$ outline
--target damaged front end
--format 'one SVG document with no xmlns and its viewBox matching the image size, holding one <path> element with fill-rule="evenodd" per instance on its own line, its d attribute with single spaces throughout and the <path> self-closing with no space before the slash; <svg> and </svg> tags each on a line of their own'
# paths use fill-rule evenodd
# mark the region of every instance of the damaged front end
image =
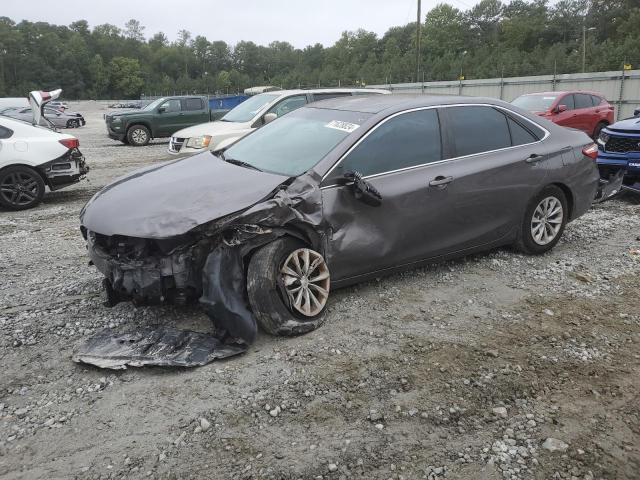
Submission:
<svg viewBox="0 0 640 480">
<path fill-rule="evenodd" d="M 120 235 L 105 235 L 92 231 L 83 223 L 81 230 L 86 241 L 91 262 L 104 274 L 105 304 L 111 306 L 123 301 L 131 301 L 135 304 L 170 304 L 182 305 L 198 301 L 213 322 L 216 332 L 229 341 L 250 344 L 255 340 L 257 333 L 257 322 L 250 309 L 246 291 L 246 276 L 247 262 L 255 250 L 284 235 L 296 237 L 320 251 L 324 251 L 324 235 L 320 226 L 322 218 L 319 179 L 312 173 L 285 182 L 263 200 L 243 211 L 215 219 L 181 234 L 166 238 L 144 238 Z"/>
</svg>

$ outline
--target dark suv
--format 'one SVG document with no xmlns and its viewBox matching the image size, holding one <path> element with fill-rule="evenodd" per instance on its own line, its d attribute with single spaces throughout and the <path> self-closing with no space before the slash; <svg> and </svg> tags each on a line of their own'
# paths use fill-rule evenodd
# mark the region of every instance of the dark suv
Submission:
<svg viewBox="0 0 640 480">
<path fill-rule="evenodd" d="M 602 177 L 606 179 L 620 170 L 625 170 L 626 174 L 624 179 L 623 184 L 630 187 L 639 182 L 640 182 L 640 117 L 635 117 L 620 121 L 603 129 L 600 134 L 597 140 L 599 152 L 598 153 L 597 161 Z"/>
</svg>

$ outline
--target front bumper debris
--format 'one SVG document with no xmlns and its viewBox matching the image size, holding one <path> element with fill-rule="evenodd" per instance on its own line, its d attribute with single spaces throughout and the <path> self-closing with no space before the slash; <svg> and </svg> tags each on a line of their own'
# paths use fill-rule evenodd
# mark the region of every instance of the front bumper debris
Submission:
<svg viewBox="0 0 640 480">
<path fill-rule="evenodd" d="M 607 179 L 601 178 L 594 202 L 595 203 L 600 203 L 614 196 L 621 191 L 626 171 L 621 169 Z"/>
<path fill-rule="evenodd" d="M 201 366 L 216 360 L 244 353 L 248 349 L 245 344 L 224 342 L 212 335 L 162 326 L 148 326 L 130 332 L 118 333 L 110 329 L 105 329 L 87 340 L 72 357 L 73 361 L 110 369 L 126 369 L 128 365 L 132 367 L 151 366 L 169 366 L 186 367 Z"/>
</svg>

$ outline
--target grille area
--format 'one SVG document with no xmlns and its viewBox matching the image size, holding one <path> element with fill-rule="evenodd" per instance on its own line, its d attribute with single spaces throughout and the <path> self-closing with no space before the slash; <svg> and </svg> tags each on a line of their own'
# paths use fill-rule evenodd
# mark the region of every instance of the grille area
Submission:
<svg viewBox="0 0 640 480">
<path fill-rule="evenodd" d="M 605 151 L 610 152 L 620 153 L 633 152 L 640 152 L 640 136 L 635 138 L 629 137 L 620 137 L 610 136 L 610 137 L 605 146 Z"/>
<path fill-rule="evenodd" d="M 186 139 L 184 138 L 171 137 L 169 145 L 169 150 L 175 153 L 179 153 Z"/>
</svg>

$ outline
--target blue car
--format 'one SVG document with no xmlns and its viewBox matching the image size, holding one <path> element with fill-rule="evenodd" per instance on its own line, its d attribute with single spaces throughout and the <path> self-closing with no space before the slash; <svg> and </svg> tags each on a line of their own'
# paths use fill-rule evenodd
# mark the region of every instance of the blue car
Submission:
<svg viewBox="0 0 640 480">
<path fill-rule="evenodd" d="M 597 163 L 602 179 L 608 179 L 624 171 L 623 189 L 640 191 L 640 115 L 617 122 L 602 129 L 597 140 L 598 148 Z"/>
</svg>

